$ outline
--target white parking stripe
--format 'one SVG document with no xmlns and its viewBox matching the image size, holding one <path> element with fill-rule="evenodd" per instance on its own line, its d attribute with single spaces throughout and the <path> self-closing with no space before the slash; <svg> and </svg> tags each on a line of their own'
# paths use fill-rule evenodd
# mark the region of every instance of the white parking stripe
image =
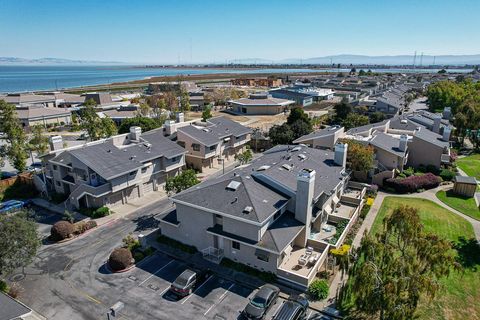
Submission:
<svg viewBox="0 0 480 320">
<path fill-rule="evenodd" d="M 210 280 L 213 276 L 214 275 L 210 275 L 207 279 L 207 280 L 202 283 L 199 287 L 195 289 L 195 291 L 190 294 L 186 299 L 181 302 L 181 304 L 184 304 L 193 294 L 194 293 L 198 290 Z"/>
<path fill-rule="evenodd" d="M 217 302 L 212 305 L 204 314 L 205 315 L 223 300 L 228 293 L 231 288 L 236 284 L 234 283 L 232 283 L 226 291 L 225 289 L 225 292 L 220 297 L 217 301 Z"/>
<path fill-rule="evenodd" d="M 273 314 L 274 315 L 276 315 L 279 310 L 283 304 L 283 302 L 279 304 L 279 305 Z"/>
<path fill-rule="evenodd" d="M 313 311 L 311 309 L 307 317 L 307 320 L 311 318 L 310 317 Z"/>
<path fill-rule="evenodd" d="M 171 261 L 156 271 L 148 277 L 137 286 L 140 286 L 151 278 L 156 274 L 175 261 L 173 260 L 171 260 Z"/>
<path fill-rule="evenodd" d="M 170 286 L 167 287 L 167 288 L 163 290 L 160 294 L 162 297 L 170 288 Z"/>
</svg>

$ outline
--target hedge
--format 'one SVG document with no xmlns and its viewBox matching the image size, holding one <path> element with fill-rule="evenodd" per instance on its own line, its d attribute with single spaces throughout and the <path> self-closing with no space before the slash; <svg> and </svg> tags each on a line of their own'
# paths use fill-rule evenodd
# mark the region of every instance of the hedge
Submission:
<svg viewBox="0 0 480 320">
<path fill-rule="evenodd" d="M 442 181 L 452 181 L 453 179 L 456 175 L 456 173 L 448 169 L 444 169 L 440 172 L 439 176 L 444 180 Z"/>
<path fill-rule="evenodd" d="M 431 173 L 427 173 L 421 176 L 410 176 L 406 178 L 402 179 L 398 179 L 394 178 L 386 179 L 384 185 L 388 188 L 393 188 L 396 192 L 401 193 L 410 193 L 415 192 L 421 189 L 431 189 L 437 187 L 440 183 L 440 178 Z"/>
<path fill-rule="evenodd" d="M 198 250 L 193 246 L 187 245 L 176 240 L 167 237 L 163 235 L 159 235 L 157 238 L 157 241 L 166 245 L 183 251 L 192 254 L 196 253 Z"/>
<path fill-rule="evenodd" d="M 75 228 L 73 224 L 67 221 L 57 221 L 52 227 L 50 232 L 51 234 L 50 236 L 51 240 L 56 241 L 60 241 L 68 238 L 75 233 Z"/>
<path fill-rule="evenodd" d="M 272 283 L 276 281 L 276 276 L 274 273 L 263 271 L 261 271 L 257 269 L 241 263 L 236 262 L 227 258 L 223 258 L 220 264 L 225 267 L 233 269 L 237 271 L 245 273 L 252 276 L 257 277 L 265 282 L 270 283 Z"/>
<path fill-rule="evenodd" d="M 317 279 L 312 282 L 308 288 L 308 293 L 311 299 L 314 300 L 322 300 L 327 298 L 328 296 L 329 290 L 329 286 L 326 280 L 323 280 Z"/>
<path fill-rule="evenodd" d="M 118 271 L 126 269 L 133 265 L 134 260 L 133 259 L 131 252 L 126 248 L 116 248 L 111 254 L 109 258 L 108 263 L 111 269 L 115 271 Z"/>
</svg>

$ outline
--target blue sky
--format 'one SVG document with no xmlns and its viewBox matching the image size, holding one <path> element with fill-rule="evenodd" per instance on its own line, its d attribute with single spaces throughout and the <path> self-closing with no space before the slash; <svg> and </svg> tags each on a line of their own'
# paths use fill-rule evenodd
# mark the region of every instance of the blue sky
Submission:
<svg viewBox="0 0 480 320">
<path fill-rule="evenodd" d="M 339 54 L 390 55 L 411 54 L 415 51 L 433 55 L 448 54 L 480 54 L 479 16 L 480 0 L 360 0 L 304 0 L 237 0 L 145 1 L 139 0 L 77 0 L 0 0 L 0 56 L 12 56 L 28 58 L 53 57 L 76 59 L 152 63 L 223 62 L 228 59 L 259 58 L 274 60 L 289 58 L 305 58 Z"/>
</svg>

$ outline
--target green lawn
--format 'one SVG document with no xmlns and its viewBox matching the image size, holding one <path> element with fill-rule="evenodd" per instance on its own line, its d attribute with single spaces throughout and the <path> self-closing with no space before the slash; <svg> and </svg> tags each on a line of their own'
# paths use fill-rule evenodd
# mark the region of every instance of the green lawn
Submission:
<svg viewBox="0 0 480 320">
<path fill-rule="evenodd" d="M 476 203 L 474 198 L 468 198 L 457 195 L 450 191 L 452 190 L 444 191 L 443 190 L 436 193 L 437 198 L 449 206 L 475 219 L 480 220 L 480 211 Z"/>
<path fill-rule="evenodd" d="M 478 179 L 480 180 L 480 154 L 474 154 L 463 158 L 459 158 L 456 160 L 457 166 L 461 169 L 469 176 L 474 176 Z"/>
<path fill-rule="evenodd" d="M 418 209 L 421 220 L 427 232 L 433 232 L 454 242 L 458 247 L 459 256 L 463 257 L 465 272 L 461 274 L 453 272 L 448 278 L 442 280 L 443 287 L 433 301 L 421 301 L 418 310 L 419 319 L 480 319 L 480 276 L 480 250 L 475 240 L 469 241 L 475 238 L 472 225 L 464 219 L 444 208 L 428 200 L 415 198 L 393 197 L 385 198 L 372 227 L 371 232 L 381 231 L 383 218 L 392 212 L 394 208 L 402 204 L 407 204 Z"/>
</svg>

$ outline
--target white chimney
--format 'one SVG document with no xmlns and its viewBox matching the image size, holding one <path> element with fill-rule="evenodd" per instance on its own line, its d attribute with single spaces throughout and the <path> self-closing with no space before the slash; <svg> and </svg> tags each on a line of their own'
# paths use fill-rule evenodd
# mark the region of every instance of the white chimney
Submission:
<svg viewBox="0 0 480 320">
<path fill-rule="evenodd" d="M 334 163 L 340 166 L 345 167 L 346 167 L 347 152 L 348 148 L 348 144 L 337 143 L 334 148 Z"/>
<path fill-rule="evenodd" d="M 176 119 L 177 123 L 181 123 L 184 122 L 184 113 L 182 112 L 180 112 L 176 114 Z"/>
<path fill-rule="evenodd" d="M 433 120 L 434 122 L 432 129 L 432 131 L 436 133 L 440 133 L 440 131 L 441 117 L 439 116 L 435 116 Z"/>
<path fill-rule="evenodd" d="M 135 126 L 131 127 L 130 128 L 130 139 L 134 141 L 139 141 L 142 131 L 141 127 Z"/>
<path fill-rule="evenodd" d="M 168 136 L 176 132 L 175 120 L 166 120 L 165 123 L 165 132 Z"/>
<path fill-rule="evenodd" d="M 443 132 L 442 140 L 448 142 L 449 142 L 451 132 L 451 128 L 447 126 L 445 126 Z"/>
<path fill-rule="evenodd" d="M 400 137 L 399 146 L 399 150 L 403 152 L 405 152 L 407 148 L 408 136 L 404 134 L 403 133 Z"/>
<path fill-rule="evenodd" d="M 59 135 L 55 135 L 57 136 L 51 136 L 49 140 L 50 148 L 51 151 L 56 151 L 64 148 L 63 145 L 63 140 L 61 136 Z"/>
<path fill-rule="evenodd" d="M 295 219 L 300 222 L 305 224 L 305 230 L 300 239 L 302 245 L 305 247 L 309 236 L 311 231 L 312 209 L 312 202 L 314 194 L 315 172 L 314 170 L 306 169 L 302 169 L 297 176 L 297 186 L 295 204 Z"/>
</svg>

